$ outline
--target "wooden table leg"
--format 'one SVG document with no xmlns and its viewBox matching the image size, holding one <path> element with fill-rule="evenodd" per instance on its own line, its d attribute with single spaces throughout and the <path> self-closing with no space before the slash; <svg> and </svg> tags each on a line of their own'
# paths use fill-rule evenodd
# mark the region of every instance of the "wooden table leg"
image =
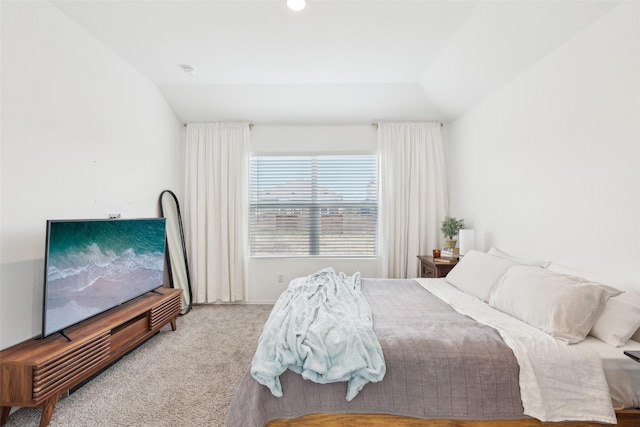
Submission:
<svg viewBox="0 0 640 427">
<path fill-rule="evenodd" d="M 56 394 L 51 397 L 45 401 L 42 411 L 39 427 L 47 427 L 49 423 L 55 408 L 55 406 L 60 397 L 60 394 Z"/>
<path fill-rule="evenodd" d="M 177 327 L 176 318 L 175 316 L 174 318 L 170 320 L 171 327 L 172 331 L 176 331 Z"/>
<path fill-rule="evenodd" d="M 12 407 L 10 406 L 2 406 L 1 409 L 2 407 L 0 418 L 0 426 L 2 426 L 6 424 L 8 420 L 9 415 Z"/>
</svg>

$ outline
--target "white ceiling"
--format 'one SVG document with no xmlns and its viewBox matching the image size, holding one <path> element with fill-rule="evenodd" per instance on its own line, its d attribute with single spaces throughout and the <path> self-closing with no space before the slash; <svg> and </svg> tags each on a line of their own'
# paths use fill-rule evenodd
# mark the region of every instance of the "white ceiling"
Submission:
<svg viewBox="0 0 640 427">
<path fill-rule="evenodd" d="M 287 10 L 284 0 L 183 0 L 157 1 L 72 0 L 52 2 L 57 8 L 135 68 L 158 87 L 179 118 L 184 121 L 248 120 L 258 124 L 363 124 L 383 120 L 434 120 L 449 121 L 459 116 L 620 3 L 616 1 L 533 0 L 529 1 L 454 1 L 450 0 L 374 1 L 307 0 L 307 9 L 297 13 Z M 181 63 L 198 68 L 194 77 L 183 73 Z"/>
</svg>

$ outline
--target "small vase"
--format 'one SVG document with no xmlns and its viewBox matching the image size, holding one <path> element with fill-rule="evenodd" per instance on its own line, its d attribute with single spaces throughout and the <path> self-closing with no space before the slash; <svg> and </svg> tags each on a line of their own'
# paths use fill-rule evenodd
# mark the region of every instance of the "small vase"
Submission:
<svg viewBox="0 0 640 427">
<path fill-rule="evenodd" d="M 446 242 L 446 246 L 449 248 L 455 248 L 457 240 L 453 239 L 447 239 Z"/>
</svg>

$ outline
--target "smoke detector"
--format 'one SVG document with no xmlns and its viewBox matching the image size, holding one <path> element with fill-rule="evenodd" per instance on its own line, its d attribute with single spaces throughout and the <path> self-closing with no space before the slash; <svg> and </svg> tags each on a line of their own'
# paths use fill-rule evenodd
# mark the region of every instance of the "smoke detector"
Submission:
<svg viewBox="0 0 640 427">
<path fill-rule="evenodd" d="M 192 76 L 196 74 L 197 70 L 195 67 L 188 65 L 183 64 L 179 66 L 184 72 L 186 74 Z"/>
</svg>

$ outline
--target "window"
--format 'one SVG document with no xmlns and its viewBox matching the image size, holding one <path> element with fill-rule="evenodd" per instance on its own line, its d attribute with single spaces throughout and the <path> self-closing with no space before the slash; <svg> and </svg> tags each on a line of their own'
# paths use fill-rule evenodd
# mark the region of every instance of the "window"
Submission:
<svg viewBox="0 0 640 427">
<path fill-rule="evenodd" d="M 377 155 L 339 155 L 335 156 L 251 156 L 250 165 L 250 256 L 377 256 L 378 202 L 378 184 Z"/>
</svg>

